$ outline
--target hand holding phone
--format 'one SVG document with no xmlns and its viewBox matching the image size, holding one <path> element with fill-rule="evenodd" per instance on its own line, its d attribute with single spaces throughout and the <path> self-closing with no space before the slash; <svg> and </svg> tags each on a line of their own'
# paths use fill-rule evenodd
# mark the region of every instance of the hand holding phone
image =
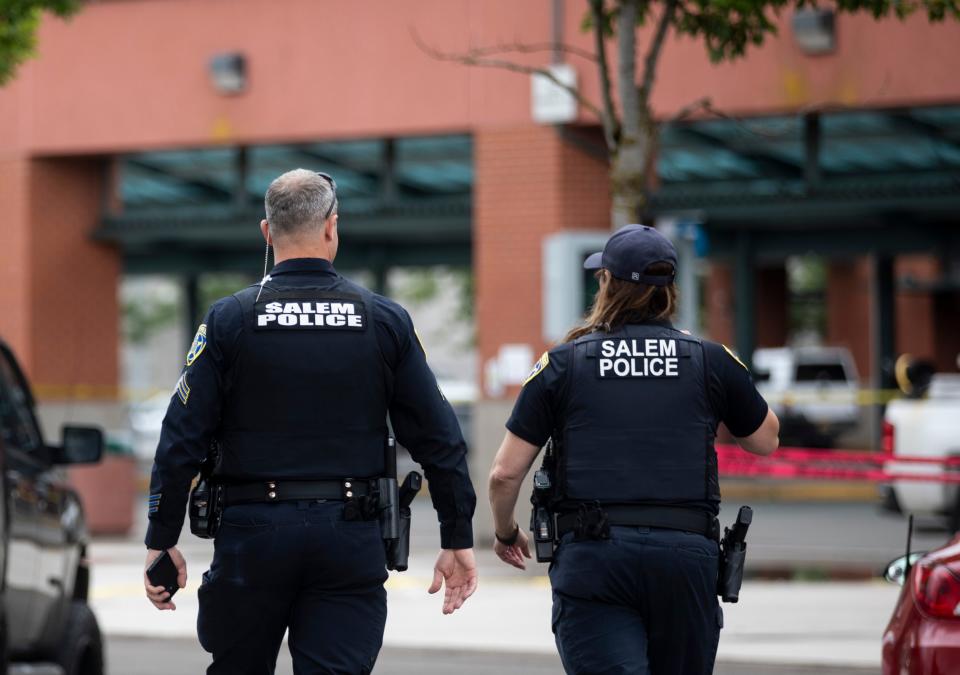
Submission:
<svg viewBox="0 0 960 675">
<path fill-rule="evenodd" d="M 180 589 L 179 580 L 180 572 L 179 567 L 186 567 L 182 557 L 176 549 L 164 550 L 150 563 L 145 572 L 145 580 L 147 595 L 158 609 L 176 609 L 175 605 L 171 602 L 171 598 Z M 169 596 L 163 597 L 165 593 L 169 593 Z M 176 563 L 179 558 L 180 564 Z"/>
</svg>

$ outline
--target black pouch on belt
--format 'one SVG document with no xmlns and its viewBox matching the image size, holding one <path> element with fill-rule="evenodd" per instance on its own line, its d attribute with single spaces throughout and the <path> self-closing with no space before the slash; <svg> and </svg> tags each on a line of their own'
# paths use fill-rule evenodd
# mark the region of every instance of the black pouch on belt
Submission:
<svg viewBox="0 0 960 675">
<path fill-rule="evenodd" d="M 574 534 L 575 541 L 610 539 L 610 524 L 606 513 L 598 502 L 592 503 L 583 503 L 579 505 L 576 522 L 577 524 Z"/>
</svg>

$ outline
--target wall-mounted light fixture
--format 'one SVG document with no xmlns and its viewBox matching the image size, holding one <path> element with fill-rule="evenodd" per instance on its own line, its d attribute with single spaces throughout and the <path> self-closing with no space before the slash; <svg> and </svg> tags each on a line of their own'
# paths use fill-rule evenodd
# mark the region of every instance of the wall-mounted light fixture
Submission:
<svg viewBox="0 0 960 675">
<path fill-rule="evenodd" d="M 208 71 L 212 86 L 219 93 L 223 95 L 235 95 L 243 93 L 246 88 L 247 80 L 246 58 L 243 53 L 235 52 L 215 54 L 208 63 Z"/>
<path fill-rule="evenodd" d="M 831 9 L 821 9 L 807 8 L 798 10 L 792 16 L 792 31 L 795 39 L 801 50 L 808 55 L 819 55 L 831 53 L 835 50 L 836 44 L 835 15 Z"/>
</svg>

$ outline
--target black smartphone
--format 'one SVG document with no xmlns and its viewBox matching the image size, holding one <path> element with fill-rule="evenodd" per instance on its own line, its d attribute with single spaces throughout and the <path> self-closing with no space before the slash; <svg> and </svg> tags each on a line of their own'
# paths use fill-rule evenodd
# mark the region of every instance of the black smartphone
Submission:
<svg viewBox="0 0 960 675">
<path fill-rule="evenodd" d="M 163 586 L 166 591 L 170 593 L 170 599 L 179 590 L 178 581 L 178 572 L 176 567 L 167 551 L 163 551 L 151 564 L 147 569 L 146 574 L 152 585 L 157 586 Z"/>
</svg>

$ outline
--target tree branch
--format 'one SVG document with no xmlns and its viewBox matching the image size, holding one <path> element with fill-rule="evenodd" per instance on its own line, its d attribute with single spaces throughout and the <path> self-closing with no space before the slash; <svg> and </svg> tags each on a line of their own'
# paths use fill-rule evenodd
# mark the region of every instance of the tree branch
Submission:
<svg viewBox="0 0 960 675">
<path fill-rule="evenodd" d="M 681 121 L 701 110 L 712 112 L 713 108 L 712 100 L 708 97 L 703 97 L 681 108 L 672 116 L 663 122 L 667 124 Z"/>
<path fill-rule="evenodd" d="M 749 135 L 770 139 L 782 138 L 783 134 L 767 132 L 750 127 L 742 118 L 725 112 L 714 107 L 712 100 L 708 97 L 703 97 L 681 108 L 671 117 L 663 121 L 664 125 L 681 122 L 697 112 L 702 111 L 710 116 L 733 122 L 738 129 Z"/>
<path fill-rule="evenodd" d="M 620 128 L 620 123 L 612 99 L 612 89 L 608 62 L 606 56 L 603 29 L 603 8 L 604 0 L 590 0 L 590 9 L 593 21 L 593 27 L 603 106 L 603 114 L 601 118 L 603 125 L 604 137 L 610 154 L 616 153 Z"/>
<path fill-rule="evenodd" d="M 652 41 L 645 57 L 643 78 L 639 93 L 642 101 L 645 106 L 649 104 L 652 88 L 655 81 L 658 61 L 679 0 L 668 0 L 665 4 L 663 13 L 659 21 Z"/>
<path fill-rule="evenodd" d="M 484 57 L 511 52 L 522 53 L 534 53 L 548 51 L 558 51 L 576 56 L 592 62 L 598 62 L 598 55 L 575 46 L 564 43 L 502 43 L 491 47 L 479 47 L 470 49 L 465 55 L 473 57 Z"/>
<path fill-rule="evenodd" d="M 411 35 L 415 43 L 424 53 L 437 60 L 455 62 L 470 66 L 489 67 L 525 74 L 542 76 L 570 94 L 582 106 L 602 120 L 604 115 L 599 107 L 580 93 L 577 89 L 561 81 L 551 72 L 547 68 L 529 66 L 502 59 L 493 59 L 476 56 L 472 50 L 462 54 L 444 52 L 424 43 L 415 30 L 411 28 Z"/>
</svg>

